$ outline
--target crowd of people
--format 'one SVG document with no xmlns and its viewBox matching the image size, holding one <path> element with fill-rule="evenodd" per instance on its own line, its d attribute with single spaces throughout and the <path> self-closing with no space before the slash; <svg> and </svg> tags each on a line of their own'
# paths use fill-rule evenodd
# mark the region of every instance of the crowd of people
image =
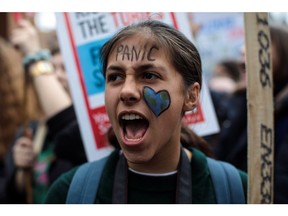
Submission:
<svg viewBox="0 0 288 216">
<path fill-rule="evenodd" d="M 240 183 L 228 189 L 234 191 L 234 187 L 243 191 L 243 199 L 240 203 L 247 203 L 247 116 L 245 53 L 243 48 L 243 59 L 225 59 L 216 66 L 211 79 L 208 84 L 220 127 L 219 133 L 203 137 L 199 136 L 181 122 L 185 112 L 193 110 L 197 107 L 202 84 L 201 58 L 195 45 L 176 29 L 158 21 L 145 21 L 122 29 L 101 48 L 102 67 L 105 80 L 105 106 L 112 126 L 107 133 L 108 139 L 115 149 L 105 160 L 103 172 L 99 174 L 99 188 L 97 194 L 92 195 L 93 189 L 86 194 L 92 197 L 90 203 L 221 203 L 216 191 L 220 188 L 214 181 L 210 165 L 211 159 L 222 165 L 222 161 L 234 171 Z M 82 168 L 88 165 L 96 169 L 100 168 L 87 160 L 71 96 L 63 59 L 58 45 L 52 44 L 48 50 L 42 48 L 37 30 L 29 21 L 22 19 L 13 30 L 9 40 L 0 39 L 0 106 L 2 111 L 0 117 L 0 203 L 12 204 L 21 203 L 66 203 L 75 178 Z M 275 145 L 274 203 L 288 203 L 288 172 L 286 154 L 288 150 L 288 65 L 286 58 L 288 54 L 288 31 L 282 27 L 270 26 L 272 44 L 274 93 Z M 131 60 L 124 55 L 117 60 L 118 47 L 124 45 L 129 49 L 145 50 L 150 49 L 150 58 Z M 82 198 L 82 192 L 77 191 L 73 196 Z M 238 203 L 228 199 L 228 203 Z"/>
<path fill-rule="evenodd" d="M 48 52 L 46 66 L 51 71 L 44 71 L 45 75 L 33 74 L 30 72 L 36 63 L 46 63 L 43 61 L 34 61 L 27 65 L 22 66 L 22 62 L 20 58 L 18 62 L 11 58 L 8 52 L 4 53 L 2 62 L 6 62 L 4 56 L 12 61 L 11 68 L 12 71 L 12 64 L 24 69 L 18 71 L 20 78 L 17 78 L 12 72 L 8 75 L 12 84 L 16 86 L 13 82 L 21 83 L 23 85 L 17 85 L 18 90 L 23 93 L 16 99 L 16 95 L 13 103 L 3 111 L 9 113 L 10 107 L 15 110 L 14 114 L 11 118 L 10 124 L 14 123 L 13 134 L 10 138 L 6 153 L 2 158 L 1 174 L 1 194 L 3 197 L 1 202 L 6 203 L 43 203 L 48 189 L 51 185 L 61 174 L 75 166 L 79 165 L 87 161 L 75 113 L 73 107 L 68 85 L 67 75 L 64 69 L 64 65 L 59 48 L 56 46 L 51 47 L 51 52 L 41 49 L 39 35 L 34 26 L 28 20 L 21 20 L 18 26 L 13 30 L 9 45 L 10 49 L 17 47 L 17 51 L 24 57 L 34 53 Z M 18 119 L 22 121 L 16 124 L 11 120 Z M 4 42 L 8 47 L 8 42 Z M 5 97 L 11 97 L 10 94 Z M 21 113 L 23 117 L 19 116 Z"/>
<path fill-rule="evenodd" d="M 213 81 L 210 88 L 213 101 L 221 129 L 220 133 L 210 136 L 204 138 L 212 144 L 215 157 L 221 160 L 226 161 L 234 165 L 238 168 L 247 172 L 247 153 L 248 145 L 247 112 L 247 93 L 246 77 L 242 74 L 246 74 L 245 67 L 245 49 L 243 46 L 242 51 L 242 59 L 233 62 L 234 66 L 229 69 L 227 66 L 225 71 L 231 73 L 225 77 L 230 80 L 235 72 L 235 68 L 238 64 L 238 73 L 239 81 L 233 79 L 233 91 L 230 91 L 230 84 L 228 89 L 216 88 Z M 288 138 L 287 132 L 288 126 L 288 71 L 288 64 L 286 57 L 288 54 L 288 46 L 286 39 L 288 36 L 288 26 L 283 26 L 274 25 L 269 27 L 270 31 L 272 48 L 271 47 L 272 57 L 273 90 L 274 106 L 274 129 L 275 133 L 274 146 L 274 203 L 279 203 L 283 204 L 288 203 L 288 189 L 285 182 L 288 182 L 287 156 Z M 218 63 L 223 66 L 223 63 Z"/>
</svg>

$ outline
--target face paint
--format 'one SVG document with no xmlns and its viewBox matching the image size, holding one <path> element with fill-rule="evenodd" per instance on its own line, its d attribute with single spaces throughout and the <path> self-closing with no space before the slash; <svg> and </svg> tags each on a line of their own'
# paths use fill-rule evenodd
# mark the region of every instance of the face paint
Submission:
<svg viewBox="0 0 288 216">
<path fill-rule="evenodd" d="M 170 96 L 167 90 L 163 90 L 156 92 L 151 88 L 147 86 L 146 85 L 143 89 L 143 91 L 144 99 L 148 106 L 152 111 L 155 115 L 157 118 L 162 113 L 169 108 L 171 102 L 170 100 Z"/>
<path fill-rule="evenodd" d="M 160 49 L 155 45 L 149 46 L 145 44 L 144 47 L 138 47 L 133 45 L 132 47 L 126 44 L 120 44 L 116 49 L 116 61 L 121 60 L 123 61 L 126 60 L 133 62 L 134 61 L 141 61 L 145 60 L 150 61 L 155 61 L 155 57 L 154 59 L 153 54 L 154 53 Z"/>
</svg>

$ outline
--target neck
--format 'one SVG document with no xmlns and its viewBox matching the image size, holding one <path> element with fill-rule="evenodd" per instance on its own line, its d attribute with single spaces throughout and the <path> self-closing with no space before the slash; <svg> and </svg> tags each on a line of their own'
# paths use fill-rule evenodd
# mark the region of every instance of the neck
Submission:
<svg viewBox="0 0 288 216">
<path fill-rule="evenodd" d="M 156 177 L 163 176 L 168 176 L 173 175 L 177 173 L 177 170 L 171 172 L 161 173 L 154 173 L 140 172 L 135 170 L 131 168 L 129 168 L 130 171 L 137 174 L 145 176 L 158 176 Z"/>
<path fill-rule="evenodd" d="M 163 151 L 156 154 L 148 161 L 146 161 L 142 163 L 135 163 L 128 161 L 128 167 L 134 170 L 139 172 L 150 173 L 164 173 L 171 172 L 177 170 L 178 164 L 179 164 L 180 154 L 180 149 L 178 146 L 177 151 L 175 148 L 175 151 L 170 151 L 170 153 L 164 152 Z"/>
<path fill-rule="evenodd" d="M 180 152 L 181 148 L 177 148 L 172 154 L 167 155 L 166 153 L 165 157 L 163 157 L 161 155 L 157 155 L 147 162 L 143 163 L 134 163 L 127 161 L 128 163 L 128 167 L 138 172 L 154 174 L 161 174 L 166 173 L 173 172 L 177 170 L 180 158 Z M 191 162 L 192 154 L 189 150 L 185 149 L 184 150 L 188 157 Z"/>
</svg>

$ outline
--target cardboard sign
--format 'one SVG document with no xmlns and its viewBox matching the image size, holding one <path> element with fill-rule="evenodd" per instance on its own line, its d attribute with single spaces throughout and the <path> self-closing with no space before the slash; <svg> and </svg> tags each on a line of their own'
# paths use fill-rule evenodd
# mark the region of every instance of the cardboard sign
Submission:
<svg viewBox="0 0 288 216">
<path fill-rule="evenodd" d="M 110 153 L 112 149 L 109 145 L 105 135 L 110 125 L 109 119 L 105 110 L 104 99 L 105 81 L 102 75 L 99 53 L 100 47 L 116 33 L 120 29 L 126 25 L 148 19 L 154 19 L 162 21 L 173 26 L 184 33 L 188 38 L 192 40 L 192 35 L 189 26 L 188 18 L 186 13 L 127 13 L 114 12 L 110 13 L 57 13 L 57 31 L 61 49 L 63 55 L 65 60 L 65 66 L 68 73 L 70 87 L 82 136 L 85 146 L 86 153 L 89 161 L 101 158 Z M 201 98 L 203 99 L 197 110 L 193 113 L 188 113 L 184 119 L 184 122 L 189 125 L 200 135 L 215 133 L 219 131 L 218 124 L 207 88 L 204 84 Z M 203 105 L 204 101 L 207 104 Z"/>
</svg>

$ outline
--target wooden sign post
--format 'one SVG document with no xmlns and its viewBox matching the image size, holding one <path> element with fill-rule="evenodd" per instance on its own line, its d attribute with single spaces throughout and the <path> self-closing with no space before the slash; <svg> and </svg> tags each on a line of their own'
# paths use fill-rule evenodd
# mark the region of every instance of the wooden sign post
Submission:
<svg viewBox="0 0 288 216">
<path fill-rule="evenodd" d="M 248 117 L 248 203 L 253 204 L 268 204 L 273 203 L 273 193 L 274 171 L 273 167 L 274 141 L 273 110 L 273 87 L 272 66 L 272 62 L 270 33 L 268 23 L 268 13 L 244 13 L 245 25 L 246 60 L 247 79 Z"/>
</svg>

